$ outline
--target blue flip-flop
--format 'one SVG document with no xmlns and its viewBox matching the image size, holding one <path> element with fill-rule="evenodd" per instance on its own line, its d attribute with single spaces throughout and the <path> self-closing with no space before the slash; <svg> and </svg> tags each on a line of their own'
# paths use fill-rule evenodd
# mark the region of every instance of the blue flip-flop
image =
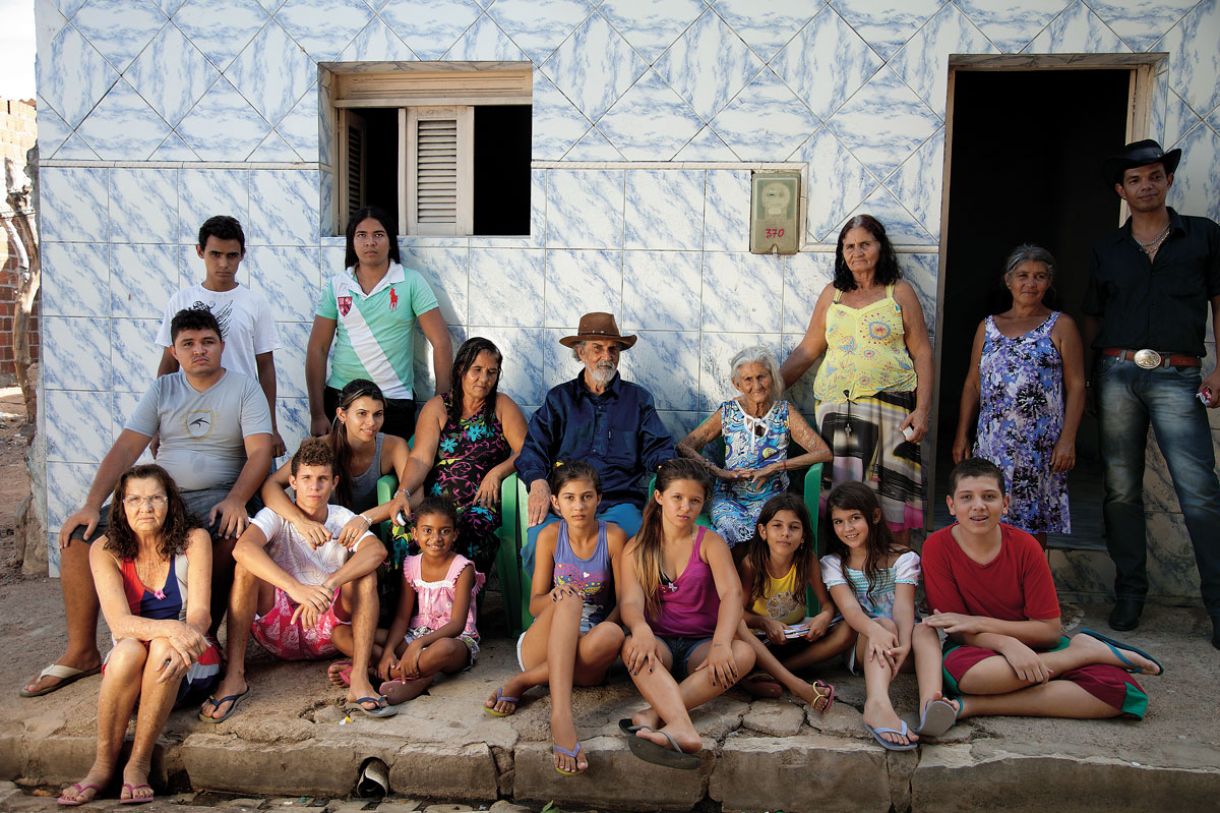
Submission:
<svg viewBox="0 0 1220 813">
<path fill-rule="evenodd" d="M 553 752 L 578 760 L 583 749 L 579 740 L 572 750 L 553 742 Z M 584 772 L 579 770 L 573 771 L 566 771 L 559 768 L 555 767 L 556 772 L 565 777 L 572 777 Z"/>
<path fill-rule="evenodd" d="M 502 687 L 497 687 L 495 694 L 494 702 L 492 707 L 483 706 L 483 709 L 486 714 L 496 717 L 505 717 L 510 716 L 515 713 L 517 707 L 520 703 L 519 697 L 504 695 Z M 502 702 L 505 702 L 514 705 L 513 711 L 508 712 L 496 711 L 495 706 Z"/>
<path fill-rule="evenodd" d="M 957 719 L 958 711 L 949 700 L 942 698 L 928 701 L 923 707 L 920 722 L 915 731 L 919 736 L 938 737 L 942 736 L 952 728 Z"/>
<path fill-rule="evenodd" d="M 361 697 L 344 705 L 344 712 L 361 712 L 368 717 L 377 718 L 385 718 L 395 716 L 398 712 L 397 708 L 389 704 L 386 697 L 380 695 Z M 365 707 L 365 703 L 375 704 L 373 709 Z"/>
<path fill-rule="evenodd" d="M 1149 653 L 1133 645 L 1113 639 L 1101 633 L 1084 627 L 1080 633 L 1092 637 L 1106 644 L 1124 666 L 1127 672 L 1152 676 L 1159 676 L 1164 674 L 1164 667 L 1162 663 Z M 1123 654 L 1123 650 L 1133 652 L 1153 662 L 1158 667 L 1158 671 L 1154 673 L 1145 673 Z"/>
<path fill-rule="evenodd" d="M 887 733 L 894 734 L 904 737 L 908 737 L 910 733 L 907 723 L 903 720 L 901 724 L 901 729 L 896 729 L 885 727 L 879 727 L 875 728 L 867 724 L 864 724 L 866 729 L 878 743 L 888 750 L 895 751 L 907 751 L 916 749 L 918 746 L 918 742 L 912 742 L 905 745 L 891 742 L 880 736 Z"/>
<path fill-rule="evenodd" d="M 203 704 L 205 706 L 210 705 L 213 712 L 222 705 L 226 703 L 231 703 L 229 708 L 221 717 L 216 718 L 204 713 L 205 708 L 201 707 L 197 716 L 199 720 L 212 724 L 222 723 L 231 717 L 241 703 L 251 695 L 252 687 L 248 684 L 246 690 L 238 694 L 230 695 L 217 699 L 213 696 L 206 699 Z"/>
</svg>

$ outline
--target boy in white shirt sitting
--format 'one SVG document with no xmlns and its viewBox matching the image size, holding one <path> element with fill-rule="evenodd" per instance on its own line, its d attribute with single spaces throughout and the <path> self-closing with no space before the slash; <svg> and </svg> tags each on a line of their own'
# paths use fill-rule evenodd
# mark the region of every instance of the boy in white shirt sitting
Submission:
<svg viewBox="0 0 1220 813">
<path fill-rule="evenodd" d="M 226 720 L 251 691 L 244 670 L 244 658 L 250 634 L 272 655 L 285 660 L 322 659 L 341 651 L 353 660 L 347 709 L 376 717 L 390 717 L 398 711 L 373 689 L 368 676 L 378 610 L 376 570 L 386 556 L 385 547 L 366 529 L 347 547 L 338 540 L 343 527 L 355 516 L 348 508 L 327 504 L 338 478 L 330 445 L 322 439 L 305 440 L 292 458 L 290 480 L 297 506 L 310 519 L 324 524 L 333 537 L 315 549 L 289 522 L 267 507 L 260 511 L 238 541 L 234 554 L 237 564 L 228 612 L 226 653 L 228 662 L 226 673 L 214 696 L 204 703 L 199 718 L 209 723 Z"/>
</svg>

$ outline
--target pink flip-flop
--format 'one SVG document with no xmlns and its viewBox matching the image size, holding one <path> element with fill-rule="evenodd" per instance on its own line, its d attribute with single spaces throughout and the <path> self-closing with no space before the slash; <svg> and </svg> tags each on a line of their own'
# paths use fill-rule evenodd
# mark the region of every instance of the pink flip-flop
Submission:
<svg viewBox="0 0 1220 813">
<path fill-rule="evenodd" d="M 151 786 L 146 783 L 137 784 L 123 783 L 122 790 L 130 793 L 131 795 L 125 798 L 120 798 L 119 804 L 128 805 L 134 805 L 150 803 L 154 800 L 155 796 L 153 795 L 137 797 L 134 794 L 136 790 L 147 788 L 151 791 Z"/>
<path fill-rule="evenodd" d="M 82 783 L 78 782 L 66 788 L 61 793 L 57 801 L 58 806 L 71 807 L 80 806 L 92 802 L 97 798 L 97 794 L 101 791 L 103 786 L 91 783 Z M 95 795 L 87 799 L 66 799 L 64 796 L 68 790 L 74 790 L 78 795 L 87 790 L 93 790 Z"/>
</svg>

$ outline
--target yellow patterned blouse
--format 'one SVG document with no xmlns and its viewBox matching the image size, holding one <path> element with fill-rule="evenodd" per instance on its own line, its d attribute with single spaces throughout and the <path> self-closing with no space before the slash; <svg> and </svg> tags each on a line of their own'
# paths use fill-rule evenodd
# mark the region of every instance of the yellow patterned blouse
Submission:
<svg viewBox="0 0 1220 813">
<path fill-rule="evenodd" d="M 914 391 L 916 384 L 916 372 L 905 343 L 901 306 L 893 297 L 894 285 L 886 286 L 884 298 L 858 309 L 840 303 L 842 292 L 837 290 L 826 316 L 827 350 L 815 378 L 814 395 L 819 402 L 838 402 L 871 396 L 883 391 L 898 392 Z"/>
<path fill-rule="evenodd" d="M 751 607 L 752 612 L 760 616 L 773 619 L 786 625 L 795 625 L 805 618 L 805 606 L 803 585 L 796 585 L 796 567 L 795 562 L 783 577 L 776 579 L 767 574 L 767 583 L 763 597 L 756 599 Z M 798 587 L 802 588 L 798 596 Z"/>
</svg>

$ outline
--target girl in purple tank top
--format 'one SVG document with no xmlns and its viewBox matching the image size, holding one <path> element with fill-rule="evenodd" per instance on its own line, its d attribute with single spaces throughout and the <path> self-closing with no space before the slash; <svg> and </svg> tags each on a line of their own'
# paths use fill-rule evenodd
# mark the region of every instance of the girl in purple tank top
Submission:
<svg viewBox="0 0 1220 813">
<path fill-rule="evenodd" d="M 630 632 L 621 652 L 632 679 L 650 706 L 620 725 L 634 754 L 644 760 L 672 767 L 695 769 L 701 762 L 694 755 L 703 744 L 691 721 L 689 710 L 722 694 L 750 670 L 756 656 L 744 640 L 735 640 L 742 618 L 742 591 L 728 546 L 720 536 L 695 523 L 710 495 L 711 481 L 704 467 L 691 459 L 674 459 L 660 465 L 652 498 L 645 507 L 641 530 L 628 545 L 621 592 L 622 622 Z"/>
<path fill-rule="evenodd" d="M 570 777 L 589 768 L 574 726 L 571 704 L 572 687 L 599 685 L 622 647 L 624 637 L 614 596 L 626 535 L 617 525 L 596 520 L 596 510 L 601 497 L 598 474 L 588 463 L 576 462 L 556 468 L 550 479 L 552 506 L 563 521 L 545 527 L 538 536 L 530 602 L 533 625 L 518 639 L 517 652 L 521 672 L 503 684 L 484 703 L 486 713 L 501 717 L 514 713 L 522 693 L 534 686 L 550 684 L 554 767 L 560 774 Z"/>
</svg>

